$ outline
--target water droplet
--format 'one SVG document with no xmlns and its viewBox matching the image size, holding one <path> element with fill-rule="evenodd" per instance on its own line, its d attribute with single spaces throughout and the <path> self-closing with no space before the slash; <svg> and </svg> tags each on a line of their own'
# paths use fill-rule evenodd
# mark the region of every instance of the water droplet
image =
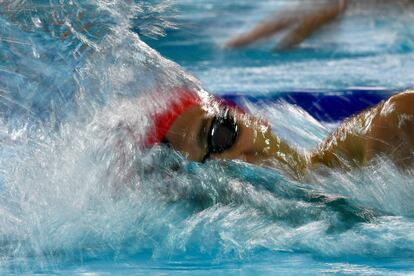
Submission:
<svg viewBox="0 0 414 276">
<path fill-rule="evenodd" d="M 35 27 L 40 28 L 42 27 L 42 21 L 37 17 L 32 17 L 32 21 L 35 26 Z"/>
<path fill-rule="evenodd" d="M 40 56 L 37 50 L 33 45 L 32 48 L 32 53 L 35 59 L 36 57 L 37 59 L 41 57 Z"/>
</svg>

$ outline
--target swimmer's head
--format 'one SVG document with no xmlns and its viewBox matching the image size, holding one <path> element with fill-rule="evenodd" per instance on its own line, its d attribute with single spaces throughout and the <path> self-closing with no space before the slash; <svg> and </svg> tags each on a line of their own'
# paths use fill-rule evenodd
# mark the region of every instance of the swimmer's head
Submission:
<svg viewBox="0 0 414 276">
<path fill-rule="evenodd" d="M 248 114 L 240 108 L 217 97 L 211 97 L 202 100 L 197 93 L 186 90 L 182 90 L 179 94 L 164 111 L 155 115 L 154 123 L 154 127 L 146 139 L 146 146 L 162 143 L 167 143 L 174 149 L 178 151 L 190 160 L 202 162 L 208 159 L 232 159 L 241 160 L 252 163 L 257 163 L 262 160 L 270 157 L 273 153 L 271 145 L 277 142 L 271 133 L 268 125 Z"/>
<path fill-rule="evenodd" d="M 190 91 L 186 89 L 181 89 L 166 107 L 162 110 L 154 114 L 154 125 L 148 133 L 144 143 L 147 148 L 151 147 L 151 146 L 165 142 L 165 139 L 167 134 L 174 123 L 179 117 L 189 109 L 195 106 L 200 106 L 201 103 L 200 98 L 197 93 Z"/>
</svg>

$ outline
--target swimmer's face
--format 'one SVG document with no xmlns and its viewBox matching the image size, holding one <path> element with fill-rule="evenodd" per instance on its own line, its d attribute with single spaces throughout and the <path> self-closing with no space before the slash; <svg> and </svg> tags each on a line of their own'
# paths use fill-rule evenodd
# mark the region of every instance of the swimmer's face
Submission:
<svg viewBox="0 0 414 276">
<path fill-rule="evenodd" d="M 278 143 L 271 133 L 269 126 L 258 119 L 233 109 L 222 110 L 219 114 L 209 114 L 200 106 L 193 106 L 181 114 L 174 123 L 167 134 L 166 139 L 173 148 L 186 156 L 190 160 L 202 162 L 208 159 L 229 159 L 240 160 L 252 163 L 260 163 L 260 161 L 270 158 L 274 152 L 273 148 Z"/>
</svg>

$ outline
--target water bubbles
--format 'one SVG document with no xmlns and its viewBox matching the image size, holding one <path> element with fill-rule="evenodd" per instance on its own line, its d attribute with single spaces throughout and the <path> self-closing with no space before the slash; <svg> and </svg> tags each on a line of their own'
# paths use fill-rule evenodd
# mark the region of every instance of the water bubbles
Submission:
<svg viewBox="0 0 414 276">
<path fill-rule="evenodd" d="M 32 17 L 32 21 L 35 27 L 40 28 L 42 27 L 42 22 L 39 17 Z"/>
<path fill-rule="evenodd" d="M 32 53 L 34 58 L 39 59 L 40 57 L 40 56 L 38 52 L 34 46 L 32 46 Z"/>
</svg>

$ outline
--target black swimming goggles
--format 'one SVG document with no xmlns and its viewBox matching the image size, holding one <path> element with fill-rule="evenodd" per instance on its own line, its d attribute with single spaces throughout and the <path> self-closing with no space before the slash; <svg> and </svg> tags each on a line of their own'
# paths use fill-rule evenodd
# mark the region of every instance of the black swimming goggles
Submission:
<svg viewBox="0 0 414 276">
<path fill-rule="evenodd" d="M 222 115 L 220 115 L 213 118 L 210 128 L 207 134 L 207 152 L 202 161 L 203 162 L 209 158 L 211 154 L 221 153 L 229 149 L 233 146 L 236 141 L 239 134 L 239 128 L 234 117 L 229 114 L 229 111 L 227 111 Z"/>
</svg>

